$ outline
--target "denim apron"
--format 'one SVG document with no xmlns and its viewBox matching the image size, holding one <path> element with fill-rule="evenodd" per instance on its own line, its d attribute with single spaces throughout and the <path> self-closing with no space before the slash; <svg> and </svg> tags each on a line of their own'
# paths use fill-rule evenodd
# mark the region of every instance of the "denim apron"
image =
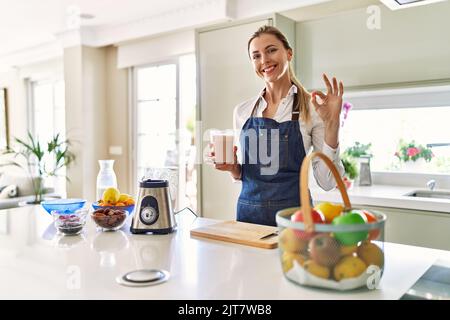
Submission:
<svg viewBox="0 0 450 320">
<path fill-rule="evenodd" d="M 239 221 L 265 225 L 276 226 L 275 214 L 282 209 L 300 206 L 299 191 L 299 174 L 301 163 L 306 155 L 299 123 L 298 96 L 295 92 L 291 120 L 280 123 L 270 118 L 256 117 L 256 110 L 259 104 L 261 97 L 256 102 L 250 117 L 243 126 L 240 137 L 240 142 L 243 154 L 241 169 L 242 189 L 237 204 L 237 220 Z M 260 145 L 266 145 L 262 153 L 270 154 L 271 144 L 279 137 L 279 169 L 275 174 L 262 174 L 265 169 L 270 166 L 265 158 L 261 163 Z M 250 150 L 248 137 L 256 134 L 257 146 Z M 279 135 L 273 134 L 275 129 L 279 130 Z M 257 155 L 255 156 L 255 148 Z"/>
</svg>

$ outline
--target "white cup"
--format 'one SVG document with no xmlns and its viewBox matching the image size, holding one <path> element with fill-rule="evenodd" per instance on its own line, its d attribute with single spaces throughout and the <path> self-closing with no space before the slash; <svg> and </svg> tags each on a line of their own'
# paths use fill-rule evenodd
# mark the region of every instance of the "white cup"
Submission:
<svg viewBox="0 0 450 320">
<path fill-rule="evenodd" d="M 212 130 L 210 135 L 211 139 L 211 143 L 213 144 L 215 155 L 215 162 L 219 164 L 234 164 L 234 135 L 232 130 Z"/>
</svg>

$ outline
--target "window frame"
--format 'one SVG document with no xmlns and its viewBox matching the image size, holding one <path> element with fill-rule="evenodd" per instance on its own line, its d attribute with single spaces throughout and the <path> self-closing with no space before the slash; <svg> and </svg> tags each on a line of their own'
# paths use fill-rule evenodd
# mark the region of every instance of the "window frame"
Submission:
<svg viewBox="0 0 450 320">
<path fill-rule="evenodd" d="M 174 64 L 176 68 L 176 133 L 175 142 L 177 150 L 179 149 L 180 136 L 180 82 L 180 73 L 179 58 L 185 54 L 175 56 L 172 58 L 146 64 L 138 65 L 129 68 L 129 77 L 130 83 L 129 92 L 131 92 L 130 97 L 130 127 L 130 134 L 129 132 L 131 151 L 129 157 L 129 162 L 131 165 L 131 173 L 129 182 L 132 189 L 133 194 L 137 194 L 138 189 L 136 181 L 137 175 L 137 162 L 138 152 L 137 147 L 138 143 L 137 138 L 137 130 L 138 97 L 137 92 L 138 88 L 137 81 L 137 74 L 139 69 L 150 68 L 170 64 Z M 180 187 L 176 192 L 180 193 Z"/>
<path fill-rule="evenodd" d="M 63 77 L 58 77 L 54 76 L 56 77 L 51 77 L 43 79 L 32 79 L 30 78 L 26 79 L 27 93 L 28 98 L 27 103 L 28 114 L 30 115 L 28 119 L 28 127 L 31 133 L 35 136 L 37 135 L 35 125 L 35 104 L 34 89 L 36 85 L 52 84 L 53 90 L 56 83 L 60 81 L 64 81 Z M 55 99 L 53 91 L 52 102 L 52 110 L 54 114 L 55 108 Z M 54 122 L 52 125 L 55 126 Z"/>
<path fill-rule="evenodd" d="M 36 86 L 41 85 L 52 84 L 52 112 L 55 116 L 56 105 L 55 100 L 55 91 L 56 83 L 63 82 L 64 86 L 64 94 L 65 92 L 65 81 L 63 77 L 55 75 L 55 76 L 46 77 L 38 78 L 26 78 L 25 82 L 27 110 L 28 115 L 27 120 L 28 129 L 34 137 L 37 137 L 35 122 L 36 122 L 35 94 L 34 90 Z M 63 195 L 67 193 L 67 186 L 65 186 L 63 190 L 57 190 L 54 184 L 55 190 L 53 191 L 63 194 Z M 67 128 L 64 122 L 64 138 L 66 138 L 67 132 Z M 53 118 L 52 126 L 55 130 L 55 118 Z M 65 113 L 66 105 L 64 100 L 64 115 Z M 63 179 L 60 177 L 53 177 L 57 179 Z M 54 130 L 52 134 L 55 134 Z"/>
</svg>

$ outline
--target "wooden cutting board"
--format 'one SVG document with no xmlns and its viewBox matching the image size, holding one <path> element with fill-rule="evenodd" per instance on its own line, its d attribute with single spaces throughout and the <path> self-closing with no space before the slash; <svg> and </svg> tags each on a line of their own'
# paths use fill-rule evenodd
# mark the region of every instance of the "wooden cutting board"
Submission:
<svg viewBox="0 0 450 320">
<path fill-rule="evenodd" d="M 209 225 L 190 230 L 190 235 L 196 237 L 202 237 L 217 240 L 241 244 L 251 246 L 269 249 L 277 248 L 278 244 L 278 234 L 264 239 L 260 239 L 263 237 L 278 231 L 277 227 L 266 226 L 248 223 L 233 221 L 225 221 L 218 223 Z"/>
</svg>

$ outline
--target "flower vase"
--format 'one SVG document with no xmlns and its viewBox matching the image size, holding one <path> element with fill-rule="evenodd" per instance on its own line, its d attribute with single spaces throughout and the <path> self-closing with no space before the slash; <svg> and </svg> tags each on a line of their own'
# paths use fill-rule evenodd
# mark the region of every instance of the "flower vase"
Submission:
<svg viewBox="0 0 450 320">
<path fill-rule="evenodd" d="M 412 160 L 402 163 L 401 167 L 403 172 L 408 172 L 412 173 L 419 172 L 423 171 L 423 170 L 425 166 L 425 159 L 421 158 L 414 161 L 410 161 Z"/>
</svg>

